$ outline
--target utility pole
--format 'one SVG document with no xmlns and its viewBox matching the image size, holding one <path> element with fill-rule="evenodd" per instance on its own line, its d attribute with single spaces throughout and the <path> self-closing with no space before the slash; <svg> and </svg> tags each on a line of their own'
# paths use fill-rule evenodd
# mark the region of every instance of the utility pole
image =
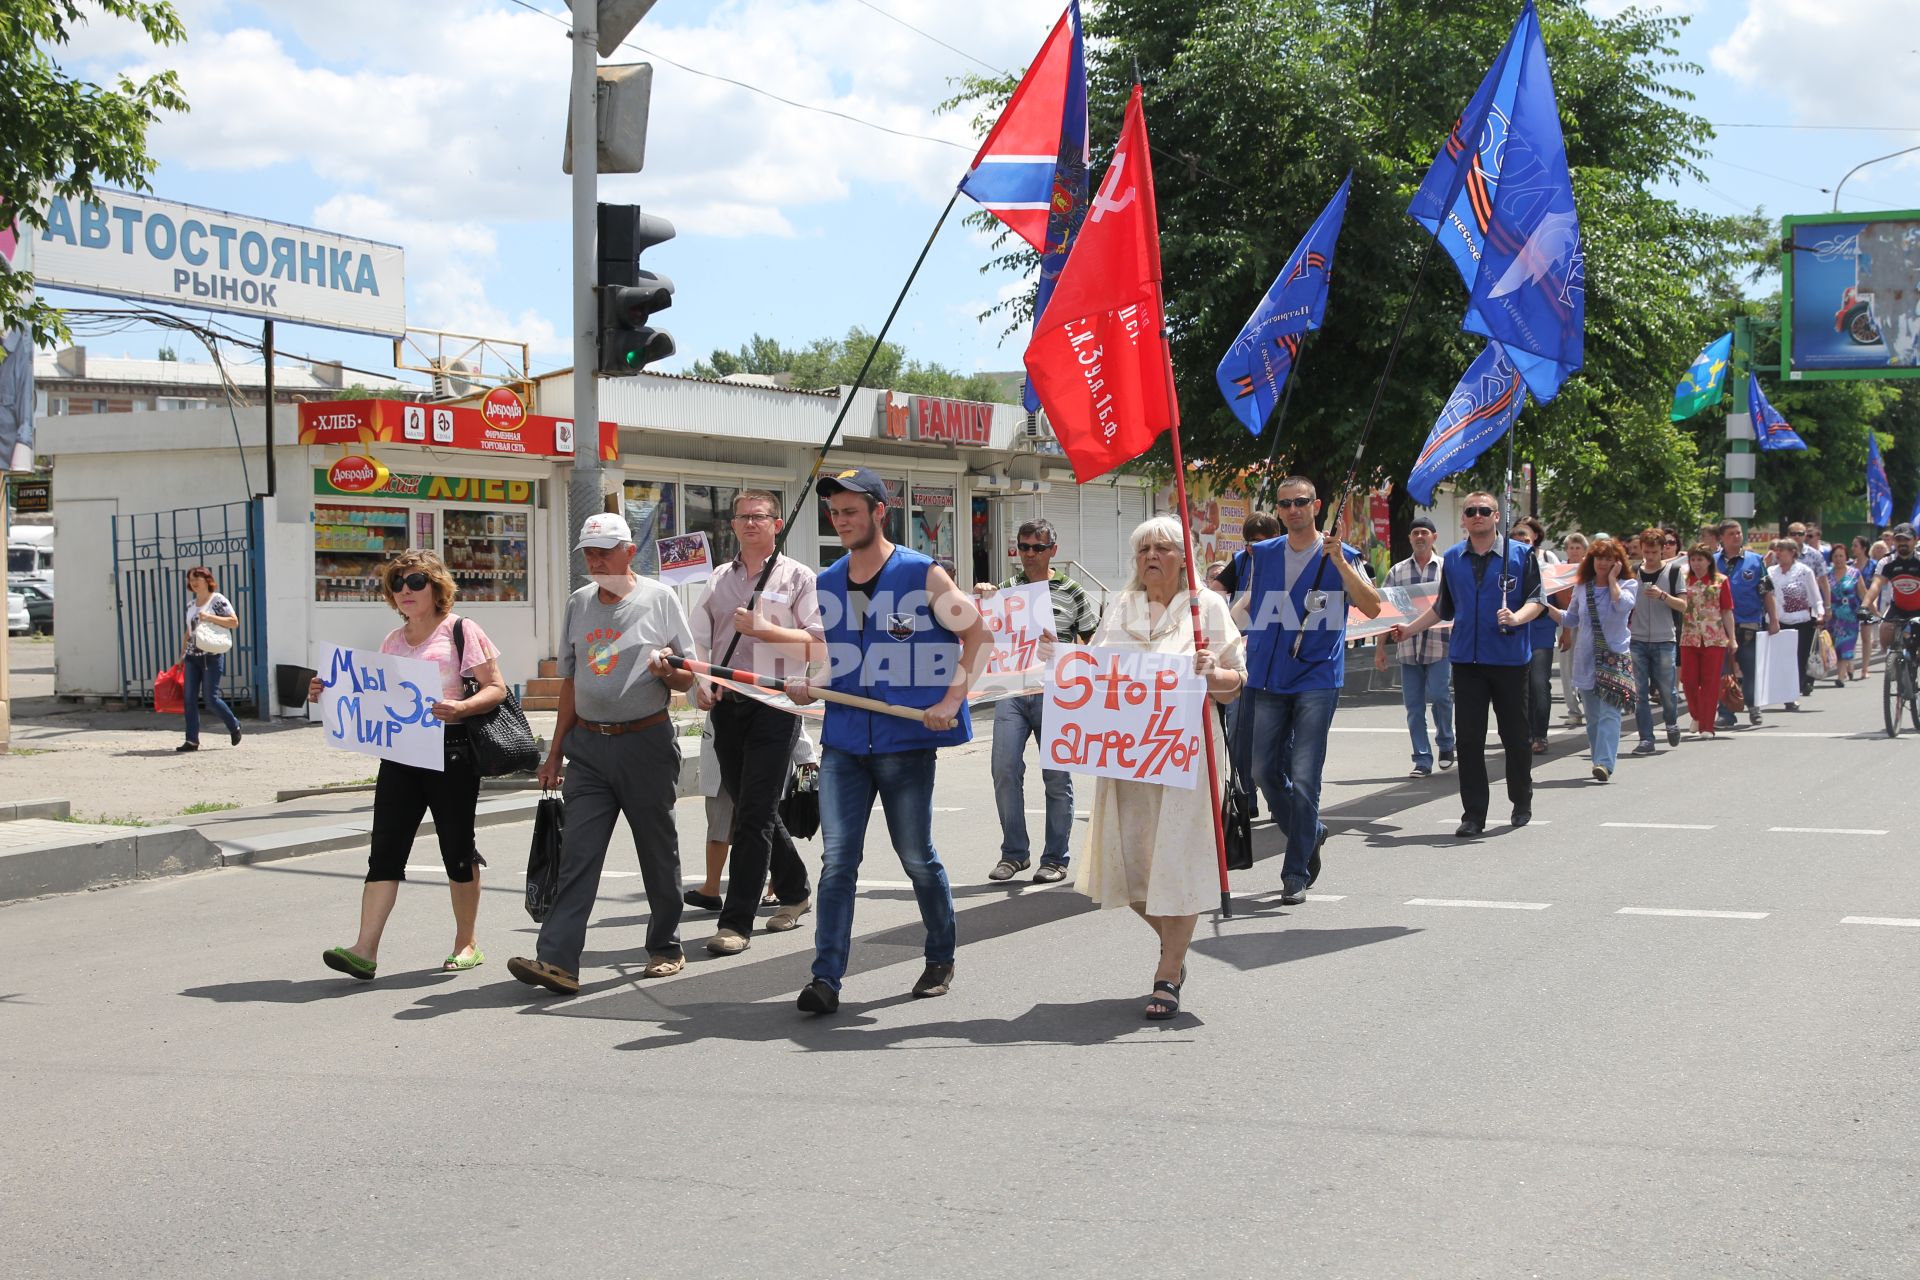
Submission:
<svg viewBox="0 0 1920 1280">
<path fill-rule="evenodd" d="M 567 545 L 571 547 L 586 518 L 603 510 L 597 383 L 596 298 L 597 101 L 596 48 L 598 41 L 598 5 L 592 0 L 577 0 L 572 6 L 572 64 L 568 134 L 572 172 L 573 296 L 573 402 L 575 451 L 569 483 Z M 586 582 L 584 558 L 577 552 L 570 552 L 572 585 Z"/>
<path fill-rule="evenodd" d="M 1752 327 L 1749 317 L 1742 315 L 1735 318 L 1728 387 L 1732 394 L 1732 406 L 1725 419 L 1727 450 L 1724 461 L 1725 484 L 1724 517 L 1750 522 L 1754 519 L 1756 498 L 1753 489 L 1757 457 L 1750 414 L 1746 410 L 1746 396 L 1752 351 Z"/>
</svg>

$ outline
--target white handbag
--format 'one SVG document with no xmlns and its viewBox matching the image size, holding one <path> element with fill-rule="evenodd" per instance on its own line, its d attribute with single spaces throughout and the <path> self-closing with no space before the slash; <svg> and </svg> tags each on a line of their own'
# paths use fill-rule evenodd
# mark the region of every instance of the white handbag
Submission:
<svg viewBox="0 0 1920 1280">
<path fill-rule="evenodd" d="M 203 619 L 197 622 L 193 631 L 194 646 L 199 652 L 207 654 L 222 654 L 229 651 L 233 644 L 233 630 L 210 622 Z"/>
</svg>

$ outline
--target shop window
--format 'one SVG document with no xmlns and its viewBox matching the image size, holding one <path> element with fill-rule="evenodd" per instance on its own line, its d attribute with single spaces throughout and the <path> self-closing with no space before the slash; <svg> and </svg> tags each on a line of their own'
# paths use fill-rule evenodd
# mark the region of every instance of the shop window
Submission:
<svg viewBox="0 0 1920 1280">
<path fill-rule="evenodd" d="M 448 508 L 443 512 L 444 558 L 458 588 L 460 600 L 468 602 L 516 602 L 528 600 L 529 515 L 519 511 L 485 511 Z"/>
<path fill-rule="evenodd" d="M 897 545 L 906 543 L 908 513 L 906 504 L 907 486 L 903 478 L 882 476 L 887 495 L 885 530 L 887 538 Z M 813 498 L 816 508 L 819 539 L 819 564 L 824 567 L 845 554 L 827 511 L 826 500 L 816 493 Z"/>
<path fill-rule="evenodd" d="M 390 556 L 408 548 L 408 512 L 403 508 L 358 504 L 316 503 L 314 509 L 314 599 L 319 602 L 384 602 L 385 596 L 379 578 L 380 565 Z"/>
<path fill-rule="evenodd" d="M 955 489 L 950 486 L 934 486 L 914 484 L 912 488 L 911 535 L 913 549 L 944 563 L 950 572 L 956 572 L 956 534 Z"/>
<path fill-rule="evenodd" d="M 740 491 L 739 487 L 688 482 L 684 484 L 684 514 L 682 534 L 705 532 L 708 536 L 715 566 L 732 560 L 738 554 L 738 544 L 732 529 L 731 520 L 734 499 Z"/>
<path fill-rule="evenodd" d="M 657 577 L 659 569 L 656 542 L 657 538 L 679 534 L 679 486 L 673 481 L 636 480 L 626 482 L 624 490 L 624 511 L 638 549 L 632 566 L 636 573 Z"/>
</svg>

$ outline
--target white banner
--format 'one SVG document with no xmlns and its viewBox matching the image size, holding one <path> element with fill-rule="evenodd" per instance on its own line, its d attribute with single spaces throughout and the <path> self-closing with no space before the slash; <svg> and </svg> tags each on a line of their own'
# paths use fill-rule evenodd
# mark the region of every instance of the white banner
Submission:
<svg viewBox="0 0 1920 1280">
<path fill-rule="evenodd" d="M 441 686 L 440 670 L 434 662 L 371 651 L 329 646 L 323 655 L 327 668 L 320 705 L 327 746 L 438 771 L 444 770 L 444 724 L 430 713 Z"/>
<path fill-rule="evenodd" d="M 1206 715 L 1204 681 L 1194 674 L 1192 656 L 1062 644 L 1046 668 L 1042 722 L 1042 767 L 1192 789 L 1204 767 L 1202 733 Z"/>
<path fill-rule="evenodd" d="M 403 250 L 397 246 L 99 187 L 97 204 L 50 196 L 46 210 L 48 226 L 34 237 L 33 270 L 39 285 L 397 338 L 406 330 Z"/>
<path fill-rule="evenodd" d="M 1755 653 L 1755 692 L 1750 704 L 1753 709 L 1800 701 L 1802 670 L 1799 662 L 1797 633 L 1783 627 L 1777 634 L 1769 635 L 1763 631 L 1756 636 Z"/>
<path fill-rule="evenodd" d="M 1001 589 L 976 601 L 995 643 L 982 677 L 974 685 L 974 695 L 1000 697 L 1037 692 L 1041 662 L 1037 651 L 1043 635 L 1053 631 L 1055 624 L 1049 584 L 1042 582 Z"/>
</svg>

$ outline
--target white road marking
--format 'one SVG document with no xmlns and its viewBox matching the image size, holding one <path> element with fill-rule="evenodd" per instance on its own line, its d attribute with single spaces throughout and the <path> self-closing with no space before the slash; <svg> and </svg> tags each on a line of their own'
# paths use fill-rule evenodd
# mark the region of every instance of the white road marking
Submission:
<svg viewBox="0 0 1920 1280">
<path fill-rule="evenodd" d="M 1853 924 L 1920 928 L 1920 919 L 1879 917 L 1849 916 L 1842 919 L 1841 924 Z"/>
<path fill-rule="evenodd" d="M 1345 900 L 1346 895 L 1308 894 L 1306 900 L 1316 902 L 1336 902 Z"/>
<path fill-rule="evenodd" d="M 1030 808 L 1023 811 L 1030 816 L 1045 816 L 1047 810 L 1043 809 L 1032 809 Z M 1073 816 L 1077 819 L 1086 819 L 1091 817 L 1090 811 L 1080 811 L 1076 810 Z"/>
<path fill-rule="evenodd" d="M 1764 912 L 1662 908 L 1622 907 L 1615 914 L 1646 916 L 1758 920 L 1767 918 L 1770 913 Z"/>
<path fill-rule="evenodd" d="M 1402 905 L 1527 910 L 1545 910 L 1553 904 L 1546 903 L 1487 900 L 1474 900 L 1414 898 Z"/>
<path fill-rule="evenodd" d="M 1771 827 L 1767 829 L 1769 833 L 1819 834 L 1842 835 L 1883 836 L 1889 834 L 1888 830 L 1871 829 L 1819 828 L 1799 827 Z"/>
<path fill-rule="evenodd" d="M 1625 822 L 1605 822 L 1599 825 L 1605 828 L 1654 829 L 1663 830 L 1708 831 L 1716 828 L 1710 824 L 1692 824 Z"/>
</svg>

